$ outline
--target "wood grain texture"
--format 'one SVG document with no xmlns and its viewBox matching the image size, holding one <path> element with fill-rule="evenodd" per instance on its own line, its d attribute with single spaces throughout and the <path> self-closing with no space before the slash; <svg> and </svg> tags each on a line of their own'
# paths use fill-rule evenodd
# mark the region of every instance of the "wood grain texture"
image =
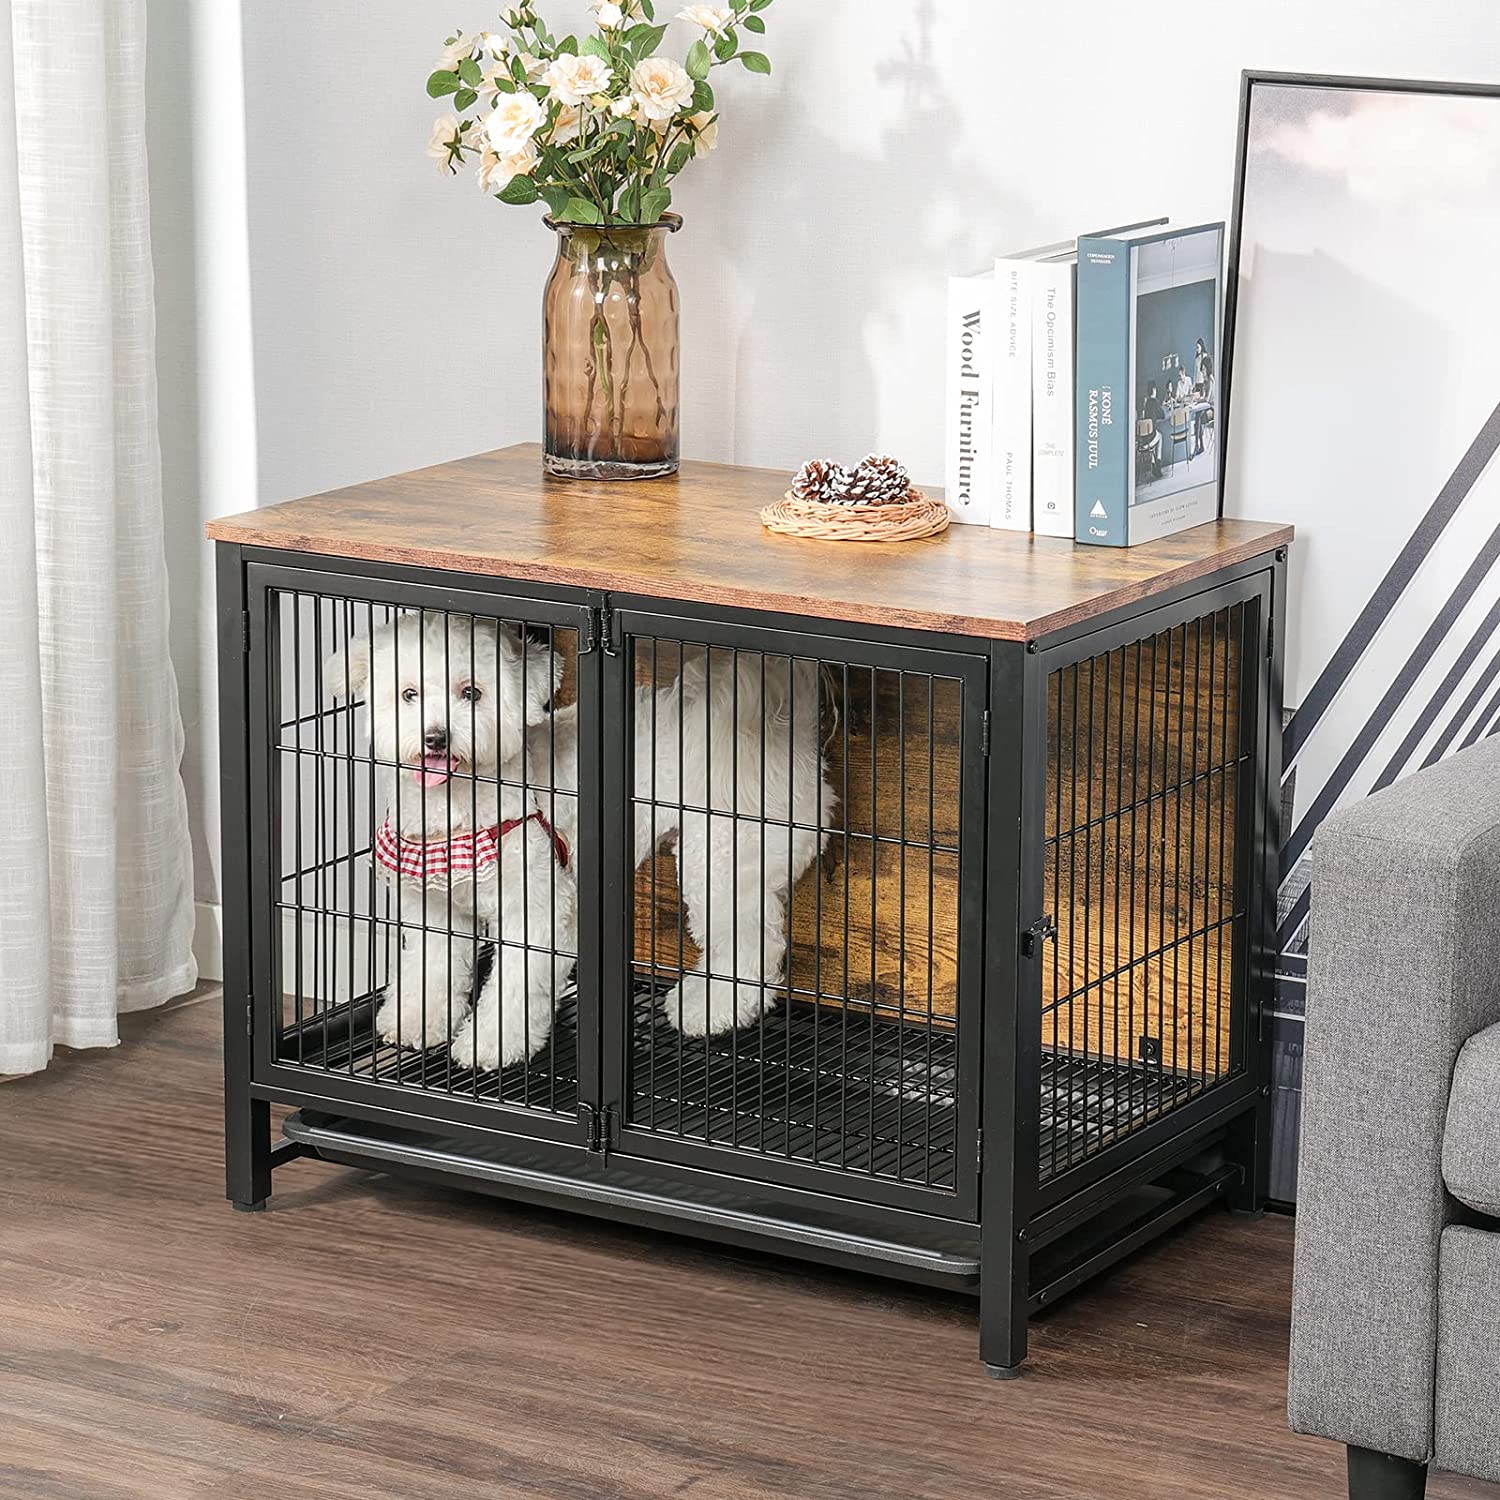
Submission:
<svg viewBox="0 0 1500 1500">
<path fill-rule="evenodd" d="M 1342 1493 L 1342 1449 L 1289 1434 L 1284 1413 L 1292 1224 L 1278 1217 L 1247 1225 L 1212 1213 L 1034 1322 L 1030 1374 L 1014 1384 L 987 1381 L 977 1365 L 972 1301 L 305 1161 L 283 1169 L 268 1213 L 237 1216 L 221 1198 L 219 1009 L 212 1003 L 123 1019 L 124 1045 L 111 1052 L 60 1054 L 46 1075 L 0 1086 L 0 1135 L 8 1146 L 0 1191 L 0 1490 L 3 1500 L 619 1500 L 972 1500 L 1327 1500 Z M 1440 1476 L 1432 1500 L 1498 1500 L 1500 1488 Z"/>
<path fill-rule="evenodd" d="M 758 510 L 785 492 L 789 474 L 691 462 L 673 479 L 613 484 L 551 480 L 542 474 L 540 447 L 525 444 L 212 522 L 205 529 L 212 539 L 314 554 L 647 595 L 843 621 L 1009 640 L 1028 640 L 1148 598 L 1291 542 L 1290 526 L 1224 520 L 1131 549 L 1101 548 L 959 525 L 937 539 L 897 544 L 832 543 L 770 535 L 759 525 Z"/>
</svg>

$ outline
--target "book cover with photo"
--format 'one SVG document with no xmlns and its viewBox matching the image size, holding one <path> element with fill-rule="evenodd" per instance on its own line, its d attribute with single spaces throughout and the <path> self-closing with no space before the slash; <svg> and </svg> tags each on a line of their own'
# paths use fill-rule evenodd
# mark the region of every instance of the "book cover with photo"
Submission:
<svg viewBox="0 0 1500 1500">
<path fill-rule="evenodd" d="M 1076 442 L 1076 536 L 1079 541 L 1102 545 L 1131 546 L 1218 518 L 1220 506 L 1216 437 L 1218 419 L 1224 223 L 1171 232 L 1132 237 L 1090 237 L 1079 240 L 1078 263 Z"/>
</svg>

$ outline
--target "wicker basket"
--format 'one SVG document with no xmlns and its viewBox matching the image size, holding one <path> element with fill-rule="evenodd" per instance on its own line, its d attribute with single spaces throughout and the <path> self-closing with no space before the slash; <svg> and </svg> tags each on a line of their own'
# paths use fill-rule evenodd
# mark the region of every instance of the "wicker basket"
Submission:
<svg viewBox="0 0 1500 1500">
<path fill-rule="evenodd" d="M 907 541 L 935 536 L 949 528 L 950 516 L 946 505 L 913 488 L 901 500 L 878 503 L 839 503 L 798 498 L 789 491 L 781 500 L 759 512 L 762 522 L 770 531 L 811 539 L 872 542 Z"/>
</svg>

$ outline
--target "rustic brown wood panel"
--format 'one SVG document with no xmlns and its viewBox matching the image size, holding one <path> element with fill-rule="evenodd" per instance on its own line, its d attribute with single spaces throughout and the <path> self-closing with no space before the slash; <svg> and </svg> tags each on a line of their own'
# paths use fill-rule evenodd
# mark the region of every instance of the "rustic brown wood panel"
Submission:
<svg viewBox="0 0 1500 1500">
<path fill-rule="evenodd" d="M 1293 1222 L 1274 1216 L 1249 1224 L 1212 1212 L 1035 1320 L 1026 1379 L 988 1382 L 976 1364 L 976 1307 L 967 1299 L 306 1161 L 281 1169 L 267 1214 L 235 1215 L 222 1199 L 219 1014 L 213 999 L 179 1011 L 122 1017 L 123 1046 L 101 1053 L 60 1052 L 46 1075 L 0 1086 L 0 1136 L 8 1145 L 0 1199 L 0 1493 L 10 1500 L 661 1500 L 971 1500 L 980 1495 L 1047 1500 L 1321 1500 L 1342 1493 L 1342 1449 L 1288 1432 L 1285 1403 Z M 1497 1500 L 1500 1487 L 1434 1475 L 1432 1500 Z"/>
<path fill-rule="evenodd" d="M 548 480 L 542 473 L 540 448 L 526 444 L 210 522 L 206 533 L 213 539 L 309 553 L 616 591 L 879 625 L 1014 640 L 1030 639 L 1155 595 L 1289 543 L 1291 527 L 1256 522 L 1220 521 L 1131 549 L 1089 547 L 1040 537 L 958 525 L 940 538 L 897 544 L 847 544 L 774 536 L 759 526 L 758 510 L 783 494 L 791 476 L 773 471 L 688 462 L 678 477 L 628 484 Z"/>
<path fill-rule="evenodd" d="M 1190 624 L 1053 674 L 1048 685 L 1049 769 L 1044 896 L 1060 930 L 1043 963 L 1044 1043 L 1123 1060 L 1138 1059 L 1141 1037 L 1158 1039 L 1168 1067 L 1213 1075 L 1228 1068 L 1238 848 L 1235 839 L 1240 751 L 1240 659 L 1245 612 L 1240 605 L 1203 624 Z"/>
</svg>

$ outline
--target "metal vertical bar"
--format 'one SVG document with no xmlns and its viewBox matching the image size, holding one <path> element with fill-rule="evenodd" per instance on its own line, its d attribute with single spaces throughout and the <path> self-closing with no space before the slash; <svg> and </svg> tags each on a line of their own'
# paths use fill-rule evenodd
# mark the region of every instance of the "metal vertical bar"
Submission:
<svg viewBox="0 0 1500 1500">
<path fill-rule="evenodd" d="M 875 1087 L 878 991 L 877 954 L 878 887 L 877 881 L 879 846 L 878 799 L 878 726 L 877 717 L 878 687 L 877 670 L 873 666 L 869 670 L 870 713 L 870 792 L 870 984 L 867 1034 L 868 1052 L 867 1123 L 868 1173 L 873 1176 L 876 1172 L 876 1091 Z"/>
<path fill-rule="evenodd" d="M 783 960 L 785 986 L 784 1067 L 787 1127 L 785 1148 L 788 1158 L 793 1154 L 792 1122 L 793 1118 L 792 1083 L 793 1079 L 792 1038 L 793 1034 L 792 951 L 793 872 L 795 868 L 796 799 L 795 791 L 797 659 L 789 654 L 787 658 L 788 690 L 787 793 L 785 814 L 787 829 L 784 929 L 787 943 Z M 762 1026 L 770 997 L 770 991 L 763 991 L 759 1015 Z M 816 1119 L 814 1114 L 809 1159 L 816 1159 Z"/>
<path fill-rule="evenodd" d="M 851 992 L 849 965 L 850 961 L 851 882 L 850 869 L 850 741 L 849 718 L 850 710 L 849 665 L 841 662 L 843 712 L 842 718 L 843 834 L 843 874 L 844 878 L 843 909 L 842 991 L 840 1009 L 839 1127 L 839 1166 L 846 1169 L 848 1164 L 848 1033 Z"/>
<path fill-rule="evenodd" d="M 981 1276 L 980 1297 L 980 1355 L 990 1372 L 1001 1377 L 1017 1374 L 1026 1354 L 1029 1251 L 1026 1235 L 1037 1187 L 1040 1078 L 1040 961 L 1022 962 L 1020 932 L 1041 887 L 1041 829 L 1036 815 L 1046 770 L 1046 679 L 1035 657 L 1018 643 L 996 643 L 990 649 L 990 693 L 995 729 L 988 771 L 987 856 L 982 1098 L 984 1151 L 980 1171 Z"/>
<path fill-rule="evenodd" d="M 293 854 L 295 926 L 293 940 L 295 976 L 294 985 L 294 1011 L 297 1029 L 297 1063 L 305 1066 L 303 986 L 303 937 L 305 921 L 303 896 L 304 870 L 302 843 L 302 706 L 301 681 L 302 661 L 299 596 L 293 593 L 290 597 L 293 641 L 293 669 L 292 673 L 294 732 L 293 777 L 294 783 Z M 283 610 L 288 597 L 278 591 L 274 596 L 278 613 Z M 285 1001 L 278 1005 L 277 1027 L 280 1031 Z M 278 912 L 277 923 L 279 937 L 282 922 Z M 319 1065 L 326 1066 L 326 1051 Z M 276 774 L 281 774 L 282 767 L 277 765 Z M 317 667 L 321 673 L 321 658 Z"/>
<path fill-rule="evenodd" d="M 907 924 L 906 917 L 907 887 L 907 825 L 906 802 L 907 780 L 906 753 L 906 714 L 905 710 L 907 674 L 899 670 L 896 674 L 898 690 L 898 756 L 899 794 L 898 818 L 899 858 L 898 999 L 897 1022 L 897 1077 L 900 1081 L 897 1093 L 896 1134 L 897 1147 L 896 1170 L 898 1178 L 906 1178 L 906 1137 L 904 1115 L 906 1087 L 905 1042 L 907 1024 L 906 985 Z M 928 1072 L 923 1077 L 923 1096 L 930 1101 L 932 1092 L 932 1079 Z M 930 1162 L 925 1175 L 930 1180 Z M 927 942 L 930 950 L 931 933 Z"/>
<path fill-rule="evenodd" d="M 262 890 L 254 909 L 268 918 L 275 912 L 274 900 L 266 900 L 278 870 L 269 868 L 271 828 L 252 825 L 249 741 L 252 733 L 267 734 L 274 716 L 251 717 L 251 668 L 267 675 L 269 651 L 264 648 L 264 596 L 253 602 L 247 596 L 240 547 L 222 541 L 215 546 L 221 782 L 221 879 L 223 930 L 223 981 L 226 1197 L 240 1210 L 260 1209 L 271 1192 L 271 1148 L 269 1104 L 250 1095 L 254 1068 L 251 1025 L 252 987 L 252 893 L 258 884 Z M 266 973 L 267 989 L 259 1010 L 262 1025 L 279 1009 L 280 986 Z M 258 665 L 243 644 L 243 623 L 248 613 L 253 640 L 259 626 L 264 654 Z M 269 922 L 260 929 L 263 954 L 270 936 Z M 252 863 L 260 872 L 259 881 L 252 874 Z M 278 945 L 269 942 L 274 958 Z"/>
</svg>

